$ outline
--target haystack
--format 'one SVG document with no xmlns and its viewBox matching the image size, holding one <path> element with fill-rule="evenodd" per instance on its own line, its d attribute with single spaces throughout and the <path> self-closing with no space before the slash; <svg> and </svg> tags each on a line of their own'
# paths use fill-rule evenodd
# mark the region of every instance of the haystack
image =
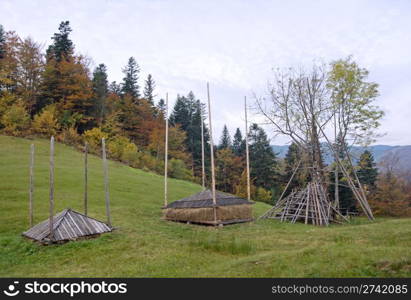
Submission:
<svg viewBox="0 0 411 300">
<path fill-rule="evenodd" d="M 169 203 L 164 209 L 163 215 L 165 220 L 208 225 L 224 225 L 238 223 L 253 221 L 252 208 L 253 202 L 244 199 L 231 194 L 216 191 L 216 204 L 213 204 L 212 190 L 207 189 L 191 196 Z"/>
<path fill-rule="evenodd" d="M 34 226 L 28 230 L 22 233 L 22 235 L 28 238 L 39 242 L 43 244 L 58 243 L 75 240 L 82 238 L 87 238 L 99 236 L 101 234 L 111 232 L 112 228 L 105 223 L 79 213 L 69 208 L 64 210 L 53 217 L 53 236 L 51 236 L 49 219 L 46 220 Z"/>
</svg>

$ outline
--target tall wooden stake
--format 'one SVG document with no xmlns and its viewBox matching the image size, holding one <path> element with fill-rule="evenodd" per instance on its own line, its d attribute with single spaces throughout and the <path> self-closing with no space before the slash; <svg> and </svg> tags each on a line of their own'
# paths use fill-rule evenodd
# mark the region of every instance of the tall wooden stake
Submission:
<svg viewBox="0 0 411 300">
<path fill-rule="evenodd" d="M 214 209 L 214 221 L 217 222 L 216 204 L 216 200 L 215 179 L 214 158 L 214 147 L 213 143 L 212 126 L 212 122 L 210 98 L 209 88 L 209 84 L 207 81 L 207 96 L 208 100 L 209 120 L 210 141 L 211 166 L 212 176 L 212 194 Z"/>
<path fill-rule="evenodd" d="M 111 222 L 110 208 L 109 189 L 109 184 L 108 169 L 108 165 L 106 155 L 105 138 L 103 138 L 102 141 L 102 152 L 103 160 L 104 176 L 105 196 L 106 211 L 107 217 L 107 224 L 110 226 L 108 227 L 112 227 Z"/>
<path fill-rule="evenodd" d="M 88 144 L 86 141 L 84 148 L 84 212 L 87 217 L 88 211 Z"/>
<path fill-rule="evenodd" d="M 337 210 L 339 210 L 339 170 L 337 160 L 335 157 L 335 168 L 334 172 L 335 180 L 334 207 Z M 335 144 L 338 148 L 339 143 L 337 133 L 337 128 L 336 117 L 334 113 L 334 134 Z M 338 155 L 338 149 L 336 149 L 336 155 Z"/>
<path fill-rule="evenodd" d="M 247 200 L 250 201 L 251 199 L 250 177 L 249 157 L 248 135 L 248 128 L 247 109 L 247 100 L 245 95 L 244 99 L 245 111 L 245 132 L 246 152 L 246 158 L 247 178 Z"/>
<path fill-rule="evenodd" d="M 168 93 L 166 93 L 166 103 L 165 122 L 165 162 L 164 181 L 164 206 L 165 208 L 168 204 L 168 126 L 169 128 L 168 121 Z"/>
<path fill-rule="evenodd" d="M 202 112 L 201 111 L 200 117 L 201 115 L 201 141 L 202 159 L 202 187 L 204 191 L 205 189 L 205 166 L 204 155 L 204 128 Z"/>
<path fill-rule="evenodd" d="M 49 176 L 49 225 L 50 237 L 49 235 L 50 240 L 54 240 L 53 216 L 54 214 L 54 136 L 52 136 L 50 142 L 50 155 Z"/>
<path fill-rule="evenodd" d="M 34 144 L 31 144 L 30 166 L 29 170 L 30 170 L 29 189 L 29 217 L 30 229 L 33 225 L 33 203 L 34 183 L 33 178 L 34 158 Z"/>
</svg>

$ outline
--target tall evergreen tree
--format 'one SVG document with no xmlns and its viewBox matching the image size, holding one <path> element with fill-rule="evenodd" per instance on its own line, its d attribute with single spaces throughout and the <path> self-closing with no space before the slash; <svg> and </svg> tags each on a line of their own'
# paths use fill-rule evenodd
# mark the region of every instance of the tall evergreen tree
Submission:
<svg viewBox="0 0 411 300">
<path fill-rule="evenodd" d="M 44 107 L 50 104 L 55 104 L 59 122 L 62 128 L 76 127 L 81 132 L 90 128 L 93 124 L 93 119 L 91 114 L 93 103 L 93 95 L 92 82 L 89 77 L 89 71 L 86 63 L 84 57 L 74 55 L 74 46 L 69 37 L 71 30 L 68 21 L 61 23 L 59 27 L 59 33 L 54 34 L 53 38 L 54 42 L 49 48 L 47 52 L 47 62 L 42 77 L 42 82 L 40 88 L 40 94 L 35 109 L 37 113 Z"/>
<path fill-rule="evenodd" d="M 159 114 L 162 114 L 164 117 L 166 110 L 166 105 L 164 99 L 160 99 L 158 102 L 156 107 Z"/>
<path fill-rule="evenodd" d="M 250 128 L 249 134 L 250 148 L 250 172 L 251 177 L 254 181 L 254 184 L 258 187 L 262 187 L 268 190 L 272 190 L 276 188 L 276 178 L 278 173 L 277 166 L 277 161 L 276 156 L 270 144 L 267 136 L 264 130 L 256 124 L 252 124 Z"/>
<path fill-rule="evenodd" d="M 188 96 L 182 96 L 178 95 L 172 112 L 170 116 L 170 124 L 175 126 L 180 125 L 181 129 L 186 132 L 186 146 L 187 152 L 192 154 L 192 161 L 191 165 L 195 175 L 197 176 L 201 176 L 201 122 L 202 114 L 204 120 L 204 108 L 200 101 L 195 98 L 194 92 L 189 92 Z M 209 140 L 209 136 L 207 128 L 204 123 L 204 140 L 206 144 Z M 209 157 L 209 147 L 205 147 L 206 156 Z M 206 165 L 208 168 L 209 163 L 207 158 Z"/>
<path fill-rule="evenodd" d="M 375 189 L 376 187 L 376 183 L 378 175 L 378 169 L 374 160 L 373 154 L 368 150 L 365 150 L 361 155 L 358 163 L 358 167 L 357 174 L 360 181 L 363 184 L 369 189 Z"/>
<path fill-rule="evenodd" d="M 103 120 L 106 113 L 106 102 L 108 91 L 108 83 L 107 68 L 104 64 L 100 64 L 93 72 L 93 80 L 92 78 L 94 96 L 95 100 L 93 104 L 93 116 L 98 120 L 98 124 L 101 126 Z"/>
<path fill-rule="evenodd" d="M 58 27 L 59 32 L 54 34 L 52 38 L 53 42 L 47 49 L 47 60 L 53 59 L 59 62 L 63 59 L 69 60 L 73 54 L 74 50 L 74 43 L 70 40 L 69 35 L 72 30 L 69 21 L 64 21 L 60 23 L 59 28 Z"/>
<path fill-rule="evenodd" d="M 133 101 L 137 101 L 140 97 L 140 88 L 138 84 L 139 75 L 140 69 L 134 57 L 130 57 L 127 64 L 123 70 L 124 76 L 121 90 L 124 96 L 125 95 L 127 94 L 133 98 Z"/>
<path fill-rule="evenodd" d="M 302 155 L 296 143 L 291 143 L 285 156 L 284 161 L 284 172 L 282 175 L 282 179 L 283 189 L 287 185 L 293 174 L 296 167 L 301 159 Z M 305 167 L 306 164 L 302 161 L 299 168 L 296 172 L 286 191 L 285 196 L 291 193 L 292 190 L 296 189 L 300 189 L 306 186 L 309 179 L 309 175 L 307 171 L 309 171 Z"/>
<path fill-rule="evenodd" d="M 243 157 L 245 154 L 245 139 L 243 139 L 242 134 L 239 128 L 237 128 L 233 139 L 232 148 L 235 155 L 239 157 Z"/>
<path fill-rule="evenodd" d="M 109 92 L 117 95 L 120 96 L 121 92 L 121 86 L 119 83 L 118 85 L 116 81 L 112 81 L 114 82 L 111 82 L 108 88 Z"/>
<path fill-rule="evenodd" d="M 4 29 L 2 25 L 0 23 L 0 59 L 4 58 L 5 53 L 6 49 L 6 38 Z"/>
<path fill-rule="evenodd" d="M 232 144 L 230 135 L 228 129 L 226 125 L 224 125 L 218 148 L 219 149 L 227 149 L 232 147 Z"/>
<path fill-rule="evenodd" d="M 348 186 L 347 178 L 346 178 L 341 170 L 341 167 L 334 162 L 331 169 L 330 177 L 329 194 L 334 196 L 336 191 L 335 187 L 336 185 L 336 173 L 338 173 L 338 199 L 340 211 L 345 214 L 356 211 L 356 202 L 352 190 Z M 347 156 L 345 150 L 348 146 L 344 139 L 339 135 L 334 146 L 337 152 L 338 157 L 341 163 L 345 165 L 345 168 L 349 171 L 353 171 L 347 161 Z M 336 172 L 336 168 L 338 168 L 338 172 Z"/>
<path fill-rule="evenodd" d="M 149 74 L 145 82 L 144 94 L 144 98 L 149 101 L 150 104 L 154 106 L 154 96 L 155 98 L 154 92 L 155 86 L 155 82 L 151 74 Z"/>
</svg>

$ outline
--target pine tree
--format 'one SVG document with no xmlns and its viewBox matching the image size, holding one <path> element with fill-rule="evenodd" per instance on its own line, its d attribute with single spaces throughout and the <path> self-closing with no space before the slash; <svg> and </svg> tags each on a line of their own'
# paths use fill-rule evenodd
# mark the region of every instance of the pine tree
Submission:
<svg viewBox="0 0 411 300">
<path fill-rule="evenodd" d="M 4 57 L 6 49 L 6 38 L 4 29 L 2 25 L 0 23 L 0 60 Z"/>
<path fill-rule="evenodd" d="M 358 167 L 357 174 L 360 181 L 360 182 L 366 186 L 368 190 L 377 188 L 376 187 L 376 183 L 378 175 L 378 169 L 374 160 L 373 154 L 368 150 L 365 150 L 361 155 L 358 163 Z"/>
<path fill-rule="evenodd" d="M 69 37 L 71 30 L 68 21 L 60 23 L 59 32 L 55 34 L 53 38 L 54 42 L 49 48 L 47 52 L 47 62 L 42 77 L 42 82 L 40 88 L 40 94 L 35 108 L 37 112 L 49 104 L 55 104 L 58 118 L 61 127 L 64 128 L 76 127 L 80 133 L 94 126 L 92 114 L 93 100 L 93 87 L 91 79 L 89 77 L 89 71 L 84 57 L 73 55 L 74 50 L 74 46 Z"/>
<path fill-rule="evenodd" d="M 135 102 L 140 98 L 140 94 L 138 82 L 140 69 L 134 57 L 130 57 L 127 64 L 123 70 L 124 76 L 121 90 L 123 94 L 124 95 L 129 95 L 132 97 L 134 102 Z"/>
<path fill-rule="evenodd" d="M 121 92 L 121 86 L 119 83 L 118 85 L 116 81 L 112 81 L 114 82 L 111 82 L 108 88 L 109 92 L 117 95 L 120 96 Z"/>
<path fill-rule="evenodd" d="M 64 21 L 60 23 L 59 28 L 58 27 L 59 32 L 54 34 L 54 35 L 51 39 L 53 40 L 53 44 L 51 44 L 47 50 L 47 60 L 53 59 L 59 62 L 63 59 L 69 60 L 74 52 L 74 47 L 73 42 L 69 39 L 69 35 L 72 30 L 69 21 Z"/>
<path fill-rule="evenodd" d="M 153 107 L 154 105 L 154 100 L 155 94 L 154 96 L 155 83 L 154 79 L 153 79 L 151 74 L 149 74 L 145 82 L 144 94 L 144 98 L 150 102 Z"/>
<path fill-rule="evenodd" d="M 192 154 L 191 166 L 195 176 L 201 176 L 201 122 L 202 114 L 204 120 L 204 108 L 200 101 L 195 96 L 193 92 L 189 92 L 187 96 L 182 96 L 178 95 L 172 112 L 169 119 L 170 121 L 170 125 L 174 126 L 179 125 L 182 130 L 186 132 L 186 139 L 185 141 L 187 152 Z M 209 136 L 207 128 L 204 123 L 204 139 L 205 145 L 209 140 Z M 205 163 L 207 169 L 209 166 L 209 147 L 205 147 L 206 159 Z"/>
<path fill-rule="evenodd" d="M 245 154 L 245 139 L 242 138 L 242 134 L 239 128 L 237 128 L 234 137 L 232 147 L 234 154 L 239 157 L 243 157 Z"/>
<path fill-rule="evenodd" d="M 255 187 L 262 187 L 267 190 L 271 190 L 275 188 L 276 178 L 278 174 L 277 165 L 277 161 L 276 156 L 270 144 L 267 136 L 264 130 L 256 124 L 252 124 L 250 128 L 249 134 L 250 150 L 250 172 L 251 177 L 254 181 Z"/>
<path fill-rule="evenodd" d="M 224 125 L 221 138 L 220 137 L 220 142 L 218 148 L 219 149 L 228 149 L 232 147 L 232 144 L 230 135 L 228 129 L 226 125 Z"/>
<path fill-rule="evenodd" d="M 285 156 L 284 161 L 285 166 L 284 167 L 284 172 L 282 176 L 282 181 L 283 187 L 284 189 L 291 178 L 294 171 L 298 164 L 301 159 L 302 155 L 296 143 L 291 143 Z M 309 179 L 309 175 L 305 166 L 306 164 L 302 161 L 299 168 L 296 172 L 291 182 L 290 183 L 284 196 L 286 196 L 291 193 L 292 190 L 296 189 L 300 189 L 305 187 Z"/>
<path fill-rule="evenodd" d="M 164 99 L 160 99 L 158 102 L 156 107 L 157 109 L 158 114 L 163 116 L 163 118 L 166 112 L 166 106 L 165 101 Z"/>
<path fill-rule="evenodd" d="M 103 120 L 106 113 L 106 100 L 108 92 L 107 68 L 104 64 L 100 64 L 93 72 L 93 80 L 92 78 L 94 96 L 95 100 L 93 106 L 93 115 L 98 121 L 97 123 L 101 126 Z"/>
</svg>

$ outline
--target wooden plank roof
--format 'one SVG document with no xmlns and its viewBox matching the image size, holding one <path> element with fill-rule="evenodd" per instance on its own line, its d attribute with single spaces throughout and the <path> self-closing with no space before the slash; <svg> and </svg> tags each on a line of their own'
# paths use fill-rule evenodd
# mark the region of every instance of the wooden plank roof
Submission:
<svg viewBox="0 0 411 300">
<path fill-rule="evenodd" d="M 63 241 L 74 240 L 79 238 L 113 231 L 107 224 L 77 212 L 70 209 L 66 209 L 54 216 L 53 221 L 54 237 L 53 242 Z M 50 233 L 49 226 L 49 219 L 48 219 L 23 232 L 22 235 L 40 242 L 46 242 L 49 238 Z"/>
<path fill-rule="evenodd" d="M 166 208 L 198 208 L 213 207 L 212 191 L 208 189 L 185 198 L 169 203 Z M 232 205 L 251 204 L 255 203 L 231 194 L 225 193 L 216 190 L 216 206 L 227 206 Z"/>
</svg>

